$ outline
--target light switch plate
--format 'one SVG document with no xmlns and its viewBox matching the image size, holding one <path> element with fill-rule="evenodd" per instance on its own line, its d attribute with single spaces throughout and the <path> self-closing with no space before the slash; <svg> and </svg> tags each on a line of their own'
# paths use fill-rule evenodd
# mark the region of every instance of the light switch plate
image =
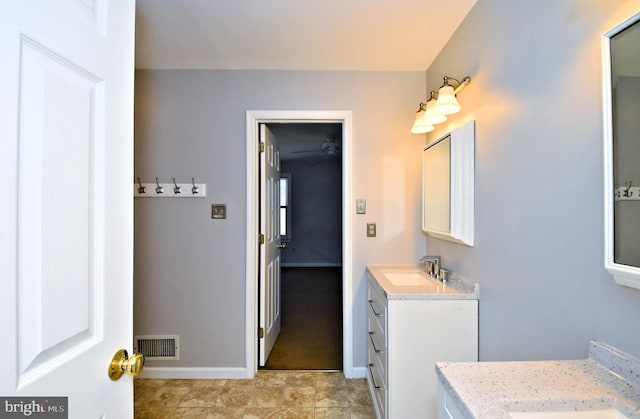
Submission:
<svg viewBox="0 0 640 419">
<path fill-rule="evenodd" d="M 367 237 L 376 237 L 376 223 L 367 223 Z"/>
<path fill-rule="evenodd" d="M 225 204 L 212 204 L 211 217 L 213 219 L 226 219 L 226 215 L 227 213 Z"/>
<path fill-rule="evenodd" d="M 357 199 L 356 202 L 356 213 L 359 214 L 366 214 L 366 200 L 364 199 Z"/>
</svg>

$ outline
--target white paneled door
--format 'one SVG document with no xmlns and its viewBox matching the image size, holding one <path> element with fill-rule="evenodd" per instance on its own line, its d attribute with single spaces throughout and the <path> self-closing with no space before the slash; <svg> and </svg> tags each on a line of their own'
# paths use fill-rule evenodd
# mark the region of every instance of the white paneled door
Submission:
<svg viewBox="0 0 640 419">
<path fill-rule="evenodd" d="M 21 0 L 1 2 L 0 9 L 0 176 L 3 187 L 0 202 L 0 331 L 1 335 L 0 358 L 5 363 L 0 378 L 0 397 L 68 397 L 68 418 L 133 418 L 132 378 L 128 376 L 112 382 L 106 371 L 116 350 L 132 348 L 132 208 L 134 27 L 135 5 L 133 0 Z M 38 406 L 46 409 L 55 407 L 42 402 Z M 0 417 L 6 406 L 0 406 Z"/>
<path fill-rule="evenodd" d="M 280 273 L 280 155 L 276 140 L 274 136 L 265 124 L 260 124 L 260 140 L 264 146 L 260 161 L 260 232 L 264 237 L 264 244 L 260 244 L 260 307 L 259 326 L 261 330 L 259 341 L 260 348 L 259 365 L 264 366 L 279 335 L 281 326 Z"/>
</svg>

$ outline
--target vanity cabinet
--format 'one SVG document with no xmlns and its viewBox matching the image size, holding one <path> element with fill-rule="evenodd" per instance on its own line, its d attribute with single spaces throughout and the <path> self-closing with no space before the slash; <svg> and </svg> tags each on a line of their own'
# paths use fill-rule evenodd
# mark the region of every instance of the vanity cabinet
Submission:
<svg viewBox="0 0 640 419">
<path fill-rule="evenodd" d="M 368 332 L 367 379 L 377 417 L 383 419 L 435 418 L 437 414 L 437 380 L 434 363 L 442 361 L 478 361 L 478 299 L 468 299 L 442 298 L 442 295 L 414 294 L 388 294 L 372 274 L 368 271 L 367 295 L 368 299 Z"/>
<path fill-rule="evenodd" d="M 438 385 L 438 419 L 465 419 L 465 417 L 462 413 L 462 410 L 458 403 L 448 390 L 444 386 L 439 380 Z"/>
</svg>

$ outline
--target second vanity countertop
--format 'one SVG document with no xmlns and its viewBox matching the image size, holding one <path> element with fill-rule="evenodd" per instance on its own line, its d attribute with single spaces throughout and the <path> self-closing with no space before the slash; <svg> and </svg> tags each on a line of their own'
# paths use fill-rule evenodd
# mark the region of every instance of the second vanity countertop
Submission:
<svg viewBox="0 0 640 419">
<path fill-rule="evenodd" d="M 368 266 L 367 271 L 374 280 L 373 284 L 379 292 L 385 295 L 389 300 L 430 299 L 479 299 L 479 285 L 476 283 L 453 273 L 452 278 L 446 282 L 442 282 L 430 277 L 424 270 L 422 266 L 416 265 L 385 265 L 381 266 Z M 419 274 L 424 276 L 425 280 L 415 285 L 403 284 L 399 285 L 392 282 L 388 275 L 393 275 L 395 274 Z"/>
<path fill-rule="evenodd" d="M 461 408 L 465 417 L 481 419 L 494 419 L 511 418 L 509 412 L 531 412 L 593 410 L 614 408 L 631 418 L 640 418 L 640 361 L 599 342 L 592 342 L 588 359 L 579 360 L 459 363 L 437 363 L 436 371 L 439 379 Z"/>
</svg>

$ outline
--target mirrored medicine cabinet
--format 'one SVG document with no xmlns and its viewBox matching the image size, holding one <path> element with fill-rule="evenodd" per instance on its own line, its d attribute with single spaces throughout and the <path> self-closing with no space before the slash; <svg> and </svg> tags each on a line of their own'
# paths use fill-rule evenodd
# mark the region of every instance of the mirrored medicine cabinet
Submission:
<svg viewBox="0 0 640 419">
<path fill-rule="evenodd" d="M 474 245 L 474 174 L 475 152 L 475 121 L 471 120 L 429 144 L 423 149 L 422 208 L 422 230 L 430 236 L 470 246 Z"/>
<path fill-rule="evenodd" d="M 613 276 L 617 283 L 631 287 L 640 288 L 640 201 L 640 166 L 637 161 L 640 156 L 640 12 L 603 34 L 602 43 L 603 81 L 604 160 L 605 198 L 605 267 Z"/>
</svg>

